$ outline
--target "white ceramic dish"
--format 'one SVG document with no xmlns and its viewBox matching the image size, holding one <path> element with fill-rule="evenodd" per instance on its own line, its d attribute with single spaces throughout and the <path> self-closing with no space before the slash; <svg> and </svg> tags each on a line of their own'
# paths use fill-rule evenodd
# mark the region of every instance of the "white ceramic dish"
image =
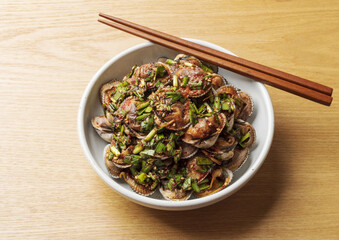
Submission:
<svg viewBox="0 0 339 240">
<path fill-rule="evenodd" d="M 131 67 L 136 64 L 139 65 L 155 61 L 158 57 L 163 56 L 173 58 L 177 53 L 176 51 L 148 42 L 133 47 L 124 51 L 113 58 L 109 61 L 97 72 L 88 85 L 81 100 L 78 116 L 78 130 L 80 142 L 84 152 L 89 162 L 96 172 L 104 181 L 117 192 L 132 201 L 148 207 L 165 210 L 186 210 L 198 208 L 213 204 L 232 195 L 247 183 L 254 175 L 263 163 L 269 151 L 272 142 L 274 130 L 274 116 L 272 104 L 268 93 L 264 85 L 247 78 L 228 71 L 224 69 L 219 68 L 219 74 L 223 75 L 229 83 L 249 93 L 254 102 L 254 112 L 248 121 L 255 127 L 257 137 L 256 142 L 251 148 L 250 155 L 248 159 L 242 167 L 235 173 L 231 184 L 223 190 L 214 194 L 201 198 L 190 199 L 186 201 L 168 201 L 162 198 L 161 194 L 158 192 L 149 197 L 142 196 L 134 192 L 127 183 L 120 179 L 112 179 L 109 175 L 104 163 L 103 150 L 107 143 L 101 139 L 92 127 L 90 122 L 92 118 L 103 114 L 99 99 L 99 90 L 101 85 L 113 79 L 121 79 L 129 72 Z M 231 54 L 235 55 L 227 50 L 216 45 L 203 41 L 192 39 L 188 40 Z"/>
</svg>

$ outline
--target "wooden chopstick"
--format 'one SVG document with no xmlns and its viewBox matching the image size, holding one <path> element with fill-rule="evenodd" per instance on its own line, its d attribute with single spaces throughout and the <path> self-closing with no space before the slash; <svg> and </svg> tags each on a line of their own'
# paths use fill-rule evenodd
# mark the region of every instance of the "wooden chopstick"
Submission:
<svg viewBox="0 0 339 240">
<path fill-rule="evenodd" d="M 165 39 L 137 29 L 118 23 L 99 19 L 98 21 L 105 24 L 137 36 L 178 51 L 195 56 L 201 59 L 229 70 L 248 77 L 261 82 L 275 87 L 297 95 L 322 104 L 329 106 L 332 101 L 332 97 L 326 94 L 317 91 L 313 89 L 302 86 L 268 74 L 264 72 L 256 70 L 234 62 L 229 61 L 219 57 L 203 52 L 188 47 Z M 99 15 L 110 20 L 114 21 L 114 17 L 104 14 Z"/>
<path fill-rule="evenodd" d="M 241 58 L 220 51 L 198 44 L 180 38 L 175 36 L 171 35 L 146 27 L 112 16 L 106 14 L 100 13 L 99 16 L 130 27 L 153 35 L 184 46 L 212 55 L 243 66 L 254 69 L 256 70 L 285 80 L 314 90 L 325 94 L 331 96 L 333 91 L 333 89 L 324 85 L 315 82 L 275 69 Z"/>
</svg>

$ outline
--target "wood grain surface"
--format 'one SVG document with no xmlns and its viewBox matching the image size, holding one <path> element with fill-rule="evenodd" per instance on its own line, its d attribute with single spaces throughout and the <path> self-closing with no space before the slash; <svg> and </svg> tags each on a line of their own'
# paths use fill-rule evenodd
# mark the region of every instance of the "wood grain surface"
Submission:
<svg viewBox="0 0 339 240">
<path fill-rule="evenodd" d="M 0 1 L 0 182 L 0 239 L 339 239 L 339 194 L 338 190 L 339 130 L 338 80 L 339 74 L 339 2 L 335 0 L 321 1 L 302 0 L 298 1 L 279 0 L 235 1 L 157 1 L 153 0 L 137 1 L 82 1 L 78 0 L 44 1 Z M 245 58 L 327 85 L 334 88 L 332 107 L 326 107 L 276 89 L 268 87 L 274 107 L 276 128 L 272 148 L 263 166 L 252 180 L 236 194 L 212 206 L 197 210 L 182 212 L 168 212 L 149 209 L 127 201 L 107 186 L 95 173 L 82 153 L 77 134 L 77 112 L 82 94 L 90 79 L 103 64 L 119 52 L 145 40 L 110 28 L 97 22 L 97 16 L 100 11 L 179 36 L 201 39 L 222 46 Z"/>
</svg>

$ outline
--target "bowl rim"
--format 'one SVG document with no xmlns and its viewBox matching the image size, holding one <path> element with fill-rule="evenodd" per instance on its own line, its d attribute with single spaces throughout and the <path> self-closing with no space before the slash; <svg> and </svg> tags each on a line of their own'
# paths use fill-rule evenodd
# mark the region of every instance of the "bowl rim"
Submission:
<svg viewBox="0 0 339 240">
<path fill-rule="evenodd" d="M 164 210 L 187 210 L 194 209 L 210 205 L 230 196 L 243 187 L 255 174 L 259 170 L 268 154 L 272 143 L 274 132 L 274 113 L 271 99 L 265 86 L 261 83 L 257 82 L 259 88 L 261 88 L 266 105 L 267 110 L 268 126 L 267 125 L 268 132 L 267 137 L 263 143 L 263 149 L 250 169 L 245 172 L 238 180 L 231 185 L 227 187 L 227 191 L 223 190 L 208 196 L 201 198 L 193 199 L 186 201 L 170 201 L 163 199 L 157 199 L 146 197 L 136 193 L 132 190 L 125 188 L 115 181 L 103 171 L 96 161 L 89 148 L 85 132 L 86 123 L 85 122 L 85 107 L 88 102 L 88 97 L 94 85 L 101 75 L 115 62 L 124 56 L 132 52 L 145 47 L 157 45 L 151 42 L 146 42 L 144 43 L 138 44 L 121 52 L 112 58 L 103 65 L 92 78 L 88 84 L 83 94 L 79 105 L 77 122 L 78 128 L 78 135 L 81 147 L 86 157 L 90 164 L 101 179 L 118 193 L 132 201 L 144 206 Z M 212 43 L 196 39 L 188 38 L 184 39 L 219 50 L 235 56 L 235 54 L 219 46 Z"/>
</svg>

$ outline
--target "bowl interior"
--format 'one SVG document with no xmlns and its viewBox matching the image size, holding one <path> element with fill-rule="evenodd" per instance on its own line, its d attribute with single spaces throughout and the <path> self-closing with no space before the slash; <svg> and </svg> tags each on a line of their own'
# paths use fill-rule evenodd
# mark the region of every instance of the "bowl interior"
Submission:
<svg viewBox="0 0 339 240">
<path fill-rule="evenodd" d="M 80 141 L 85 154 L 93 168 L 97 173 L 105 182 L 119 193 L 133 201 L 145 206 L 161 209 L 172 210 L 181 210 L 197 208 L 211 204 L 229 196 L 239 189 L 252 177 L 262 164 L 269 150 L 273 138 L 274 120 L 272 104 L 266 89 L 263 84 L 257 82 L 224 69 L 219 68 L 219 74 L 223 75 L 229 83 L 246 92 L 252 97 L 254 104 L 254 112 L 248 121 L 255 127 L 257 137 L 256 142 L 251 148 L 250 156 L 243 166 L 235 173 L 231 184 L 225 189 L 217 193 L 203 198 L 195 199 L 193 198 L 183 202 L 171 202 L 163 199 L 159 191 L 149 197 L 145 197 L 133 192 L 127 183 L 120 179 L 112 179 L 109 175 L 104 163 L 103 149 L 108 143 L 100 138 L 91 125 L 91 119 L 95 116 L 103 115 L 103 113 L 99 99 L 99 90 L 101 85 L 113 79 L 117 79 L 121 80 L 130 70 L 133 65 L 141 65 L 146 63 L 153 62 L 159 57 L 165 56 L 169 58 L 174 58 L 178 52 L 161 46 L 150 43 L 145 43 L 136 46 L 125 51 L 113 58 L 102 67 L 93 78 L 86 89 L 80 105 L 78 119 L 78 128 Z M 200 40 L 189 39 L 189 40 L 232 54 L 232 53 L 218 46 Z"/>
</svg>

